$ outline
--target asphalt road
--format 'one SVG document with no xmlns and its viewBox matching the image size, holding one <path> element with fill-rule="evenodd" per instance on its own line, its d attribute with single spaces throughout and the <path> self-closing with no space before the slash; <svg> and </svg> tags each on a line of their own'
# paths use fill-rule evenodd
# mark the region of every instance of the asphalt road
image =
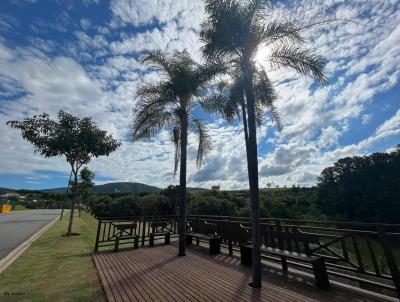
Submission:
<svg viewBox="0 0 400 302">
<path fill-rule="evenodd" d="M 61 210 L 44 209 L 42 210 L 31 210 L 11 212 L 4 214 L 0 214 L 0 260 L 10 252 L 34 234 L 60 214 Z"/>
</svg>

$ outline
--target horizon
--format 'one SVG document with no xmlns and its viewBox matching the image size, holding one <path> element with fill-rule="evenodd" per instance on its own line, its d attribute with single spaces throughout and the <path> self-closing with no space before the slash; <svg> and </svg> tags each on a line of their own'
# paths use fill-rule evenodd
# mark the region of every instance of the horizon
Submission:
<svg viewBox="0 0 400 302">
<path fill-rule="evenodd" d="M 122 146 L 110 156 L 92 160 L 88 167 L 96 174 L 95 182 L 136 182 L 162 187 L 178 183 L 178 177 L 173 177 L 173 147 L 165 130 L 148 142 L 130 143 L 128 139 L 136 88 L 145 82 L 157 80 L 158 73 L 138 63 L 138 58 L 143 52 L 160 48 L 167 51 L 188 49 L 196 62 L 202 62 L 198 34 L 204 14 L 201 1 L 165 1 L 166 6 L 158 7 L 155 1 L 140 2 L 133 0 L 112 0 L 101 3 L 97 0 L 40 2 L 30 1 L 7 1 L 0 6 L 0 146 L 0 187 L 24 187 L 28 189 L 65 187 L 69 176 L 68 166 L 62 158 L 47 159 L 33 152 L 32 146 L 23 140 L 17 131 L 5 125 L 6 121 L 45 112 L 54 117 L 60 108 L 82 117 L 89 116 L 100 126 L 122 142 Z M 316 16 L 350 19 L 358 23 L 337 22 L 309 29 L 305 34 L 309 41 L 308 45 L 326 58 L 329 85 L 322 87 L 307 79 L 302 79 L 289 72 L 271 71 L 270 75 L 278 93 L 277 106 L 283 117 L 283 131 L 279 132 L 269 120 L 258 130 L 260 187 L 266 184 L 312 186 L 323 169 L 343 157 L 390 151 L 400 142 L 400 78 L 400 2 L 358 1 L 340 3 L 312 2 L 303 0 L 294 4 L 283 1 L 274 2 L 274 16 L 283 18 L 291 12 L 295 21 L 312 20 Z M 228 124 L 197 109 L 194 114 L 206 120 L 214 147 L 199 170 L 195 165 L 196 152 L 194 135 L 189 135 L 188 158 L 188 186 L 209 188 L 213 185 L 220 185 L 224 190 L 248 188 L 245 148 L 241 123 Z"/>
</svg>

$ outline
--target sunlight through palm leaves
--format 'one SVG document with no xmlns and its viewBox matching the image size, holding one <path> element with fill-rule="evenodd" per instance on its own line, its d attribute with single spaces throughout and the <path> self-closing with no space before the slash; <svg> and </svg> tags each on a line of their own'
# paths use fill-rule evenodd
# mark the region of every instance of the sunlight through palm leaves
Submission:
<svg viewBox="0 0 400 302">
<path fill-rule="evenodd" d="M 257 145 L 257 138 L 256 127 L 263 123 L 265 108 L 269 113 L 271 118 L 281 129 L 281 117 L 274 103 L 277 97 L 272 84 L 264 68 L 260 68 L 256 63 L 258 51 L 270 49 L 269 59 L 270 67 L 277 69 L 286 69 L 291 70 L 301 75 L 309 76 L 323 84 L 327 83 L 324 73 L 325 62 L 313 52 L 303 47 L 305 40 L 301 34 L 302 28 L 289 21 L 270 20 L 267 24 L 266 20 L 270 19 L 271 13 L 268 2 L 257 0 L 242 1 L 234 0 L 206 0 L 206 13 L 209 17 L 202 24 L 201 39 L 204 43 L 203 54 L 210 60 L 217 58 L 224 58 L 231 68 L 229 83 L 219 85 L 219 95 L 206 101 L 208 112 L 218 111 L 228 122 L 240 117 L 240 110 L 242 116 L 246 145 L 251 204 L 252 226 L 253 287 L 261 287 L 260 226 Z"/>
</svg>

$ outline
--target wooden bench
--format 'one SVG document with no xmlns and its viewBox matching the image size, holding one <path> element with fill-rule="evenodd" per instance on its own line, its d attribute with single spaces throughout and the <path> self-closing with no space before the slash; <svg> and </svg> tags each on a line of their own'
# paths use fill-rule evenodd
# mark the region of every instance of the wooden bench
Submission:
<svg viewBox="0 0 400 302">
<path fill-rule="evenodd" d="M 241 222 L 237 221 L 216 221 L 217 227 L 217 232 L 221 239 L 221 241 L 228 245 L 228 251 L 230 256 L 234 255 L 233 254 L 234 246 L 235 245 L 241 246 L 239 245 L 247 244 L 251 238 L 251 230 L 243 226 Z"/>
<path fill-rule="evenodd" d="M 149 240 L 149 247 L 154 247 L 154 245 L 155 239 L 162 238 L 164 238 L 164 244 L 169 246 L 170 242 L 170 232 L 166 230 L 167 226 L 167 222 L 151 222 L 151 230 Z"/>
<path fill-rule="evenodd" d="M 193 244 L 193 238 L 196 238 L 197 245 L 199 245 L 200 240 L 209 242 L 209 254 L 219 254 L 221 250 L 220 246 L 221 240 L 219 236 L 217 236 L 217 225 L 215 224 L 205 222 L 201 221 L 191 221 L 189 224 L 188 231 L 186 234 L 186 245 L 189 246 Z"/>
<path fill-rule="evenodd" d="M 318 289 L 325 289 L 329 287 L 329 280 L 324 259 L 321 257 L 313 255 L 310 248 L 310 244 L 320 244 L 318 235 L 301 233 L 295 233 L 272 230 L 267 230 L 262 228 L 262 233 L 261 235 L 264 240 L 265 247 L 261 247 L 261 253 L 280 257 L 283 272 L 284 271 L 288 271 L 288 266 L 287 259 L 308 263 L 312 264 L 312 267 L 315 279 L 315 284 Z M 248 265 L 252 263 L 252 244 L 245 244 L 240 246 L 241 256 L 241 264 Z M 296 247 L 296 251 L 293 251 L 292 244 Z"/>
<path fill-rule="evenodd" d="M 116 237 L 115 241 L 114 250 L 116 252 L 118 252 L 121 241 L 133 240 L 133 248 L 136 249 L 138 248 L 139 238 L 139 236 L 134 234 L 134 230 L 135 232 L 137 227 L 136 221 L 132 223 L 127 223 L 115 224 L 115 228 L 117 231 L 114 236 Z"/>
</svg>

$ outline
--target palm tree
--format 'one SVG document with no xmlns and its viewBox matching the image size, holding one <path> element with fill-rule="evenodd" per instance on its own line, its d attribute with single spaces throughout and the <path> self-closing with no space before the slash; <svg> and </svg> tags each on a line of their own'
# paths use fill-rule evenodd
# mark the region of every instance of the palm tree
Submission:
<svg viewBox="0 0 400 302">
<path fill-rule="evenodd" d="M 195 64 L 186 50 L 181 52 L 175 51 L 171 56 L 161 51 L 154 51 L 146 54 L 141 58 L 141 62 L 155 68 L 162 73 L 162 80 L 156 83 L 149 83 L 145 84 L 137 90 L 138 100 L 132 126 L 134 141 L 140 141 L 147 140 L 158 133 L 161 129 L 165 128 L 170 131 L 172 141 L 175 147 L 175 160 L 174 175 L 180 162 L 180 191 L 179 214 L 179 256 L 185 256 L 186 218 L 186 183 L 188 130 L 192 129 L 198 140 L 198 146 L 196 162 L 199 167 L 204 156 L 211 148 L 211 141 L 202 121 L 193 117 L 193 109 L 197 103 L 198 98 L 205 90 L 205 86 L 217 75 L 225 70 L 224 65 L 217 61 L 203 65 Z"/>
<path fill-rule="evenodd" d="M 258 51 L 268 48 L 270 49 L 269 62 L 272 68 L 293 70 L 301 75 L 309 76 L 324 84 L 326 80 L 324 73 L 325 62 L 313 52 L 303 47 L 305 41 L 301 34 L 303 28 L 297 27 L 294 23 L 287 21 L 272 20 L 266 23 L 270 15 L 268 6 L 263 3 L 267 1 L 257 0 L 240 1 L 236 0 L 205 0 L 206 4 L 205 9 L 208 18 L 203 22 L 200 36 L 204 45 L 202 49 L 203 53 L 207 59 L 222 58 L 231 64 L 235 70 L 231 88 L 235 87 L 236 93 L 228 94 L 239 96 L 236 103 L 240 105 L 244 127 L 246 146 L 251 205 L 253 258 L 252 267 L 253 276 L 252 287 L 261 287 L 260 225 L 257 144 L 256 131 L 257 121 L 262 114 L 263 106 L 268 108 L 273 119 L 279 122 L 279 115 L 273 106 L 274 96 L 272 85 L 266 72 L 257 66 L 255 58 Z M 234 106 L 228 106 L 228 112 L 234 112 L 231 108 L 239 108 Z M 229 97 L 231 103 L 235 104 L 234 98 Z M 262 100 L 262 94 L 267 98 Z M 221 110 L 226 114 L 227 110 Z"/>
</svg>

